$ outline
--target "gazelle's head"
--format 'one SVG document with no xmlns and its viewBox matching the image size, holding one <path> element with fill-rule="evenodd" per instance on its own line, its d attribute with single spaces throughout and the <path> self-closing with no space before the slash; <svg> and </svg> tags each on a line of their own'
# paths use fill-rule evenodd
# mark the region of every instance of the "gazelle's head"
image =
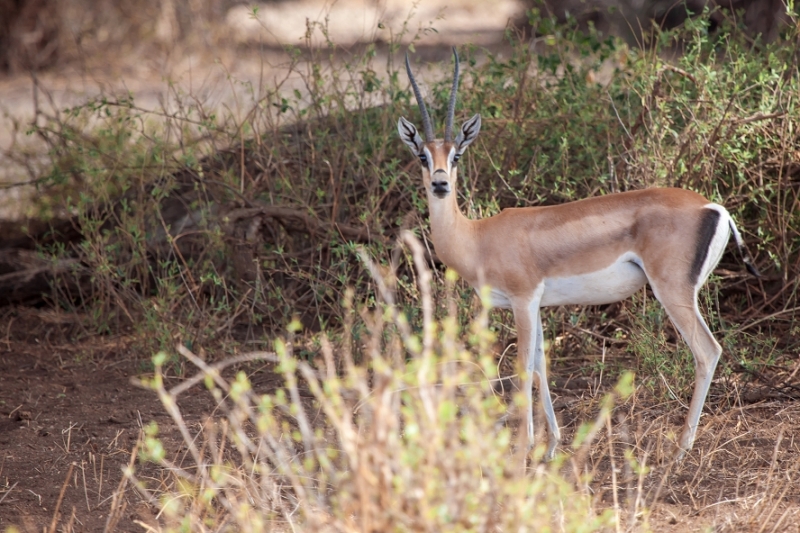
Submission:
<svg viewBox="0 0 800 533">
<path fill-rule="evenodd" d="M 422 117 L 422 122 L 425 139 L 421 137 L 416 127 L 402 116 L 398 123 L 398 131 L 402 140 L 421 161 L 424 185 L 433 197 L 443 199 L 453 191 L 455 185 L 457 162 L 467 148 L 475 139 L 479 133 L 481 122 L 480 115 L 476 114 L 464 124 L 455 139 L 453 139 L 453 125 L 454 111 L 459 79 L 459 64 L 457 52 L 454 47 L 455 69 L 453 82 L 446 120 L 444 140 L 435 139 L 433 126 L 419 88 L 412 74 L 407 53 L 406 57 L 406 68 Z"/>
</svg>

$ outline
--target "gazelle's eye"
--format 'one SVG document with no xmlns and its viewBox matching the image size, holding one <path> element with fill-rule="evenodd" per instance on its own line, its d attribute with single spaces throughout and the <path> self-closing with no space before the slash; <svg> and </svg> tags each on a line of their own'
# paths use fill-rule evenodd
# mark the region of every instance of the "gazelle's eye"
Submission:
<svg viewBox="0 0 800 533">
<path fill-rule="evenodd" d="M 426 154 L 423 153 L 418 155 L 419 158 L 421 163 L 426 166 L 427 166 L 427 162 L 428 162 Z"/>
<path fill-rule="evenodd" d="M 453 157 L 453 164 L 457 163 L 459 161 L 460 155 L 459 153 L 455 153 Z"/>
</svg>

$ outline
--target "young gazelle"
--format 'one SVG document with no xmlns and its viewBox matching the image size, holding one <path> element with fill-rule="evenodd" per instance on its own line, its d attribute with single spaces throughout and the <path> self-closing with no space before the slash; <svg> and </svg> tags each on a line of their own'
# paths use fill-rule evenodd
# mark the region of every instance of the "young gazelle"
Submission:
<svg viewBox="0 0 800 533">
<path fill-rule="evenodd" d="M 406 68 L 422 117 L 424 139 L 413 124 L 401 117 L 397 126 L 401 138 L 421 161 L 423 181 L 429 202 L 431 237 L 437 256 L 477 290 L 482 284 L 490 286 L 493 306 L 512 309 L 517 330 L 520 375 L 524 376 L 522 388 L 526 395 L 527 449 L 533 446 L 532 384 L 536 378 L 550 433 L 545 459 L 551 459 L 561 438 L 548 387 L 540 310 L 544 306 L 607 304 L 625 299 L 648 283 L 694 354 L 696 382 L 685 425 L 678 443 L 677 458 L 692 448 L 704 403 L 721 351 L 698 310 L 697 293 L 721 258 L 731 231 L 750 271 L 757 275 L 729 212 L 692 191 L 672 188 L 657 188 L 613 194 L 553 206 L 504 209 L 499 215 L 479 220 L 469 220 L 460 212 L 455 192 L 458 160 L 479 133 L 481 121 L 478 113 L 468 120 L 453 139 L 454 109 L 459 78 L 458 56 L 454 49 L 455 69 L 443 140 L 435 139 L 432 123 L 406 55 Z"/>
</svg>

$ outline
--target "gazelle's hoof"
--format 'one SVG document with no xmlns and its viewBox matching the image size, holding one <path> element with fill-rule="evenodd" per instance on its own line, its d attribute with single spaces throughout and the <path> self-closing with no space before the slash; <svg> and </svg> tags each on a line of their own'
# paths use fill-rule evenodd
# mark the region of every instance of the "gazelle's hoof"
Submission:
<svg viewBox="0 0 800 533">
<path fill-rule="evenodd" d="M 544 462 L 552 462 L 555 456 L 557 449 L 558 441 L 554 442 L 550 442 L 547 450 L 543 457 Z"/>
<path fill-rule="evenodd" d="M 673 462 L 677 463 L 681 463 L 685 459 L 686 455 L 690 450 L 684 448 L 680 446 L 676 446 L 674 451 L 672 457 Z"/>
</svg>

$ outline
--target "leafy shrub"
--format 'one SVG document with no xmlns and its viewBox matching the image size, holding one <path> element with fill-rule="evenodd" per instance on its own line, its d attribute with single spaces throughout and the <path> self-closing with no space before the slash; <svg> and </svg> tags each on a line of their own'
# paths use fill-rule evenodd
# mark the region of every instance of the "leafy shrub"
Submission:
<svg viewBox="0 0 800 533">
<path fill-rule="evenodd" d="M 376 46 L 341 61 L 332 42 L 327 49 L 289 49 L 290 70 L 304 81 L 304 92 L 279 85 L 264 92 L 245 121 L 215 115 L 188 101 L 159 125 L 130 99 L 94 102 L 74 109 L 37 130 L 52 143 L 51 169 L 41 209 L 57 216 L 76 215 L 65 226 L 80 229 L 78 246 L 43 245 L 55 259 L 78 258 L 74 272 L 54 287 L 53 300 L 65 308 L 87 311 L 96 330 L 107 331 L 128 323 L 139 324 L 160 347 L 170 347 L 176 336 L 191 345 L 215 338 L 257 339 L 296 316 L 308 331 L 333 330 L 341 326 L 343 291 L 350 286 L 366 301 L 375 299 L 375 286 L 354 263 L 358 243 L 384 268 L 397 267 L 397 301 L 415 322 L 416 297 L 412 272 L 393 242 L 402 228 L 426 235 L 426 207 L 416 162 L 396 139 L 395 126 L 398 116 L 416 117 L 416 104 L 395 61 L 400 47 L 392 41 L 385 62 Z M 775 337 L 782 348 L 792 346 L 800 248 L 797 201 L 798 81 L 793 49 L 780 43 L 755 48 L 735 34 L 708 35 L 703 25 L 687 23 L 681 34 L 663 34 L 662 47 L 680 37 L 685 53 L 667 60 L 656 50 L 633 50 L 600 35 L 557 26 L 533 13 L 537 36 L 531 44 L 510 37 L 503 55 L 468 49 L 462 51 L 465 72 L 456 112 L 459 118 L 480 111 L 485 127 L 462 164 L 463 209 L 472 217 L 488 216 L 508 206 L 540 205 L 649 186 L 677 186 L 694 189 L 731 210 L 766 277 L 757 285 L 747 282 L 738 257 L 723 258 L 721 275 L 711 282 L 717 313 L 732 325 L 751 317 L 772 316 L 751 331 Z M 599 331 L 628 325 L 618 306 L 582 315 L 607 317 L 582 326 Z M 450 73 L 430 85 L 429 104 L 435 118 L 444 117 Z M 471 311 L 462 305 L 462 323 Z"/>
</svg>

